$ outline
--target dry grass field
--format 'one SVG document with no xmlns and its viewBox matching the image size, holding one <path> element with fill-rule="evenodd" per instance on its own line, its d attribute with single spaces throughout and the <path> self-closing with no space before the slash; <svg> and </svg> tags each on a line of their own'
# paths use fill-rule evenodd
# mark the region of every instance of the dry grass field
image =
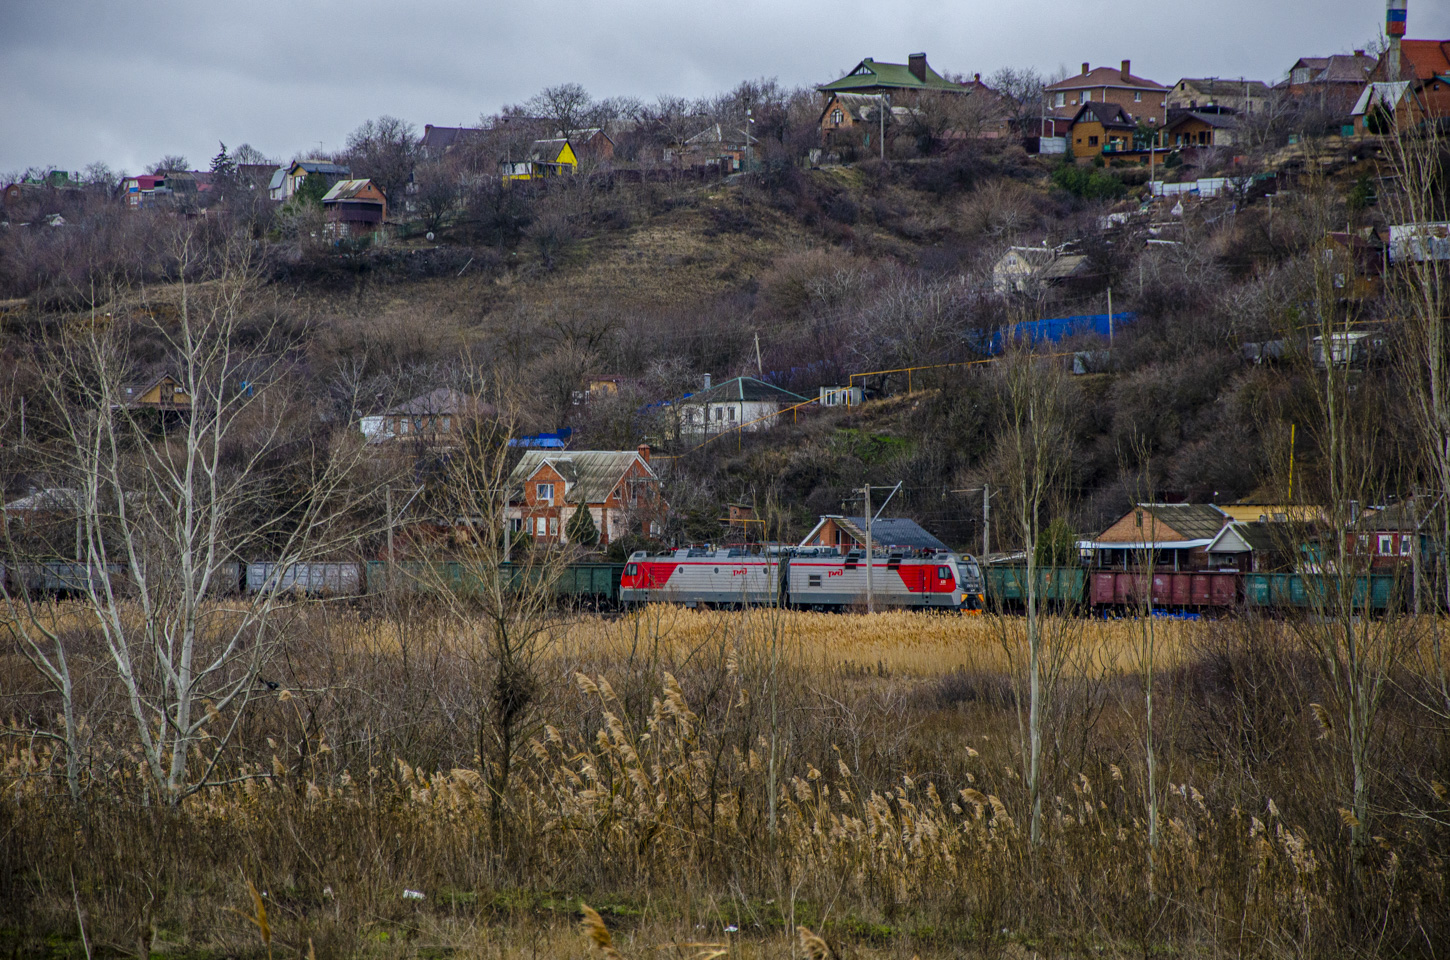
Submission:
<svg viewBox="0 0 1450 960">
<path fill-rule="evenodd" d="M 1043 619 L 1046 670 L 1040 837 L 1034 840 L 1023 747 L 1023 618 L 903 613 L 833 615 L 772 610 L 702 612 L 660 605 L 618 616 L 550 614 L 535 660 L 503 664 L 486 650 L 490 622 L 475 611 L 302 602 L 280 617 L 248 710 L 218 711 L 206 734 L 232 737 L 212 785 L 175 804 L 160 803 L 148 785 L 105 661 L 76 606 L 52 611 L 72 650 L 83 717 L 83 803 L 66 802 L 61 741 L 47 737 L 56 704 L 11 646 L 0 660 L 0 877 L 0 952 L 23 956 L 324 957 L 871 957 L 1193 956 L 1281 958 L 1374 954 L 1365 944 L 1397 942 L 1384 956 L 1427 957 L 1446 922 L 1444 805 L 1433 790 L 1450 750 L 1414 669 L 1396 675 L 1377 723 L 1374 844 L 1354 852 L 1347 837 L 1344 739 L 1333 687 L 1286 622 Z M 1136 658 L 1150 627 L 1158 649 L 1148 678 Z M 1149 781 L 1144 743 L 1151 730 L 1157 781 Z M 502 712 L 518 719 L 511 741 L 500 738 Z M 1143 703 L 1150 688 L 1158 704 L 1150 724 Z"/>
</svg>

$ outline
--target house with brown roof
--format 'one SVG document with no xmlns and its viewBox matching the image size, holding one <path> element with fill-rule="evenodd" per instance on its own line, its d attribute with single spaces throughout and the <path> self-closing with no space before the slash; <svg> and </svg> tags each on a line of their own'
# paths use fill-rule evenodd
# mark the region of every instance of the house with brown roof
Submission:
<svg viewBox="0 0 1450 960">
<path fill-rule="evenodd" d="M 650 448 L 646 444 L 632 451 L 581 451 L 527 450 L 508 478 L 509 503 L 505 515 L 511 532 L 524 534 L 537 544 L 567 544 L 570 523 L 577 511 L 588 510 L 602 548 L 622 537 L 632 534 L 659 536 L 668 507 L 660 493 L 660 479 L 650 464 Z"/>
<path fill-rule="evenodd" d="M 424 156 L 434 159 L 440 158 L 449 151 L 480 138 L 484 131 L 478 128 L 435 126 L 431 124 L 425 124 L 424 131 L 419 143 L 420 149 Z"/>
<path fill-rule="evenodd" d="M 1047 86 L 1044 91 L 1049 107 L 1058 115 L 1074 115 L 1083 104 L 1094 102 L 1116 104 L 1134 121 L 1160 125 L 1166 122 L 1168 88 L 1160 83 L 1131 74 L 1131 61 L 1124 59 L 1118 69 L 1104 66 L 1093 68 L 1085 61 L 1080 74 Z"/>
<path fill-rule="evenodd" d="M 1380 58 L 1351 110 L 1356 133 L 1377 135 L 1413 129 L 1427 121 L 1442 123 L 1450 116 L 1450 41 L 1402 40 L 1400 44 L 1398 76 L 1392 76 L 1395 58 L 1388 52 Z"/>
<path fill-rule="evenodd" d="M 1234 112 L 1251 114 L 1261 112 L 1272 92 L 1265 82 L 1240 78 L 1213 78 L 1181 78 L 1170 90 L 1167 96 L 1167 105 L 1171 116 L 1174 111 L 1190 111 L 1208 107 L 1223 108 Z"/>
<path fill-rule="evenodd" d="M 1288 70 L 1287 89 L 1291 97 L 1335 115 L 1348 115 L 1377 64 L 1376 58 L 1367 56 L 1364 50 L 1355 50 L 1352 55 L 1337 54 L 1326 57 L 1302 57 Z"/>
<path fill-rule="evenodd" d="M 1149 562 L 1155 569 L 1182 570 L 1206 569 L 1210 564 L 1208 549 L 1230 518 L 1212 504 L 1166 503 L 1139 503 L 1094 539 L 1079 542 L 1079 549 L 1089 556 L 1093 566 L 1134 570 Z"/>
</svg>

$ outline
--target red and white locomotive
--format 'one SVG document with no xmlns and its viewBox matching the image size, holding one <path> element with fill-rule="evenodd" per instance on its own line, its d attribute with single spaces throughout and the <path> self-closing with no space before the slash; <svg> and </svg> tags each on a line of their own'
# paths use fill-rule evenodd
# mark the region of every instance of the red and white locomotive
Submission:
<svg viewBox="0 0 1450 960">
<path fill-rule="evenodd" d="M 869 587 L 864 553 L 832 547 L 769 547 L 753 552 L 745 548 L 694 547 L 651 556 L 642 550 L 630 556 L 621 579 L 620 599 L 626 604 L 661 602 L 698 606 L 780 605 L 813 609 L 865 608 Z M 869 589 L 875 608 L 941 609 L 980 613 L 984 605 L 982 576 L 975 558 L 946 551 L 892 550 L 872 557 Z"/>
</svg>

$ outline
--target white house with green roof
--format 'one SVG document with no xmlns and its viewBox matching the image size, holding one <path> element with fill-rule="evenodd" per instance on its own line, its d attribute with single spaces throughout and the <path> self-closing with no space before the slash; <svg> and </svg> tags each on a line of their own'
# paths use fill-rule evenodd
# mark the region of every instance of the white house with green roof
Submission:
<svg viewBox="0 0 1450 960">
<path fill-rule="evenodd" d="M 678 412 L 680 433 L 685 434 L 714 434 L 738 428 L 748 431 L 770 429 L 783 418 L 772 415 L 809 400 L 802 396 L 752 377 L 741 376 L 713 386 L 707 374 L 701 391 L 684 396 L 673 405 Z"/>
</svg>

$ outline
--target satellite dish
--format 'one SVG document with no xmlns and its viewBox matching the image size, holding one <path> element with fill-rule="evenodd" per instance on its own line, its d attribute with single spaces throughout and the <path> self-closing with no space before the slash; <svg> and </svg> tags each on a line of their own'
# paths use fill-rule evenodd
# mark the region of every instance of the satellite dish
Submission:
<svg viewBox="0 0 1450 960">
<path fill-rule="evenodd" d="M 429 241 L 432 241 L 436 238 L 433 232 L 429 231 L 426 235 L 426 239 Z"/>
</svg>

